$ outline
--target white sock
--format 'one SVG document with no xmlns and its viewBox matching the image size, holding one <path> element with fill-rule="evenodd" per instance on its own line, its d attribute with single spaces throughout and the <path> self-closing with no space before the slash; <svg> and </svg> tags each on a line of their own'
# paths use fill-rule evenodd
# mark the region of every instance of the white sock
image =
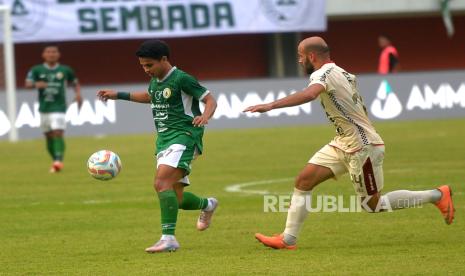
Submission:
<svg viewBox="0 0 465 276">
<path fill-rule="evenodd" d="M 418 191 L 399 190 L 390 192 L 380 197 L 382 201 L 383 206 L 389 207 L 393 210 L 406 208 L 417 207 L 423 204 L 428 203 L 435 203 L 441 198 L 442 194 L 439 190 L 435 189 L 434 190 Z"/>
<path fill-rule="evenodd" d="M 208 204 L 206 205 L 208 206 L 204 208 L 203 211 L 212 211 L 213 207 L 213 206 L 212 202 L 210 198 L 207 198 Z"/>
<path fill-rule="evenodd" d="M 284 231 L 284 242 L 289 245 L 294 245 L 295 243 L 304 221 L 308 215 L 309 211 L 307 208 L 307 201 L 310 200 L 311 191 L 302 191 L 296 188 L 295 189 L 291 201 L 291 205 L 288 211 L 287 219 L 286 223 L 286 227 Z"/>
<path fill-rule="evenodd" d="M 161 240 L 175 240 L 175 236 L 174 235 L 162 234 Z"/>
</svg>

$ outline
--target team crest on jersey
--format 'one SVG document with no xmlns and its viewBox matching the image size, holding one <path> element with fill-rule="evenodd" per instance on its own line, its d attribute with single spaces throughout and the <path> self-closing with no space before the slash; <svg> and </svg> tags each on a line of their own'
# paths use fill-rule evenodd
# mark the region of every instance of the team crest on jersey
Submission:
<svg viewBox="0 0 465 276">
<path fill-rule="evenodd" d="M 63 79 L 64 75 L 62 72 L 57 72 L 56 74 L 56 78 L 59 80 Z"/>
<path fill-rule="evenodd" d="M 0 0 L 0 4 L 8 5 L 11 9 L 12 21 L 12 25 L 13 34 L 14 38 L 22 38 L 27 37 L 39 31 L 43 27 L 48 15 L 47 7 L 48 5 L 47 0 L 36 0 L 32 1 L 28 0 Z"/>
<path fill-rule="evenodd" d="M 297 26 L 305 19 L 306 13 L 309 9 L 313 3 L 313 1 L 305 0 L 261 0 L 261 7 L 262 11 L 269 20 L 278 25 L 289 26 Z"/>
<path fill-rule="evenodd" d="M 163 91 L 163 96 L 166 100 L 167 99 L 171 96 L 172 92 L 171 92 L 170 88 L 165 88 Z"/>
</svg>

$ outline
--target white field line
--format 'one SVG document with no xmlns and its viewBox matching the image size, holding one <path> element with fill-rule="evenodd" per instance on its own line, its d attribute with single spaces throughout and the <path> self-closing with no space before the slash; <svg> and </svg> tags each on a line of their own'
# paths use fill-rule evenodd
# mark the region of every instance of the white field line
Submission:
<svg viewBox="0 0 465 276">
<path fill-rule="evenodd" d="M 263 185 L 267 185 L 277 183 L 281 183 L 291 181 L 295 178 L 281 178 L 279 179 L 271 179 L 267 180 L 255 181 L 240 183 L 233 184 L 226 186 L 224 190 L 231 193 L 253 194 L 264 195 L 282 194 L 283 193 L 271 192 L 265 189 L 244 189 L 244 188 Z M 400 170 L 389 170 L 390 173 L 401 172 L 407 171 L 405 168 Z M 464 195 L 464 192 L 454 192 L 454 195 L 459 196 Z"/>
<path fill-rule="evenodd" d="M 278 193 L 272 192 L 267 191 L 269 190 L 244 190 L 244 188 L 253 186 L 266 185 L 275 183 L 279 183 L 291 181 L 295 178 L 281 178 L 279 179 L 275 179 L 256 181 L 241 183 L 232 184 L 227 186 L 225 189 L 226 192 L 236 193 L 251 194 L 267 195 L 268 194 L 276 194 Z"/>
</svg>

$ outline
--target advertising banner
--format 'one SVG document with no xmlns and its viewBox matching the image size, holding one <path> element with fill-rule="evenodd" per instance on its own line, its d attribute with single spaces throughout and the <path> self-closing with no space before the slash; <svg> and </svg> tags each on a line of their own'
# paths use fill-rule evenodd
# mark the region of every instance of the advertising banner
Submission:
<svg viewBox="0 0 465 276">
<path fill-rule="evenodd" d="M 31 42 L 77 40 L 91 40 L 169 37 L 178 37 L 246 33 L 288 32 L 299 31 L 324 31 L 326 27 L 325 0 L 168 0 L 2 0 L 3 4 L 10 4 L 12 12 L 14 40 L 16 43 Z"/>
<path fill-rule="evenodd" d="M 372 75 L 362 75 L 358 77 L 359 91 L 362 96 L 370 117 L 374 121 L 432 119 L 465 117 L 465 71 L 450 71 L 448 72 L 405 73 L 386 76 Z M 289 125 L 308 125 L 329 123 L 318 100 L 299 106 L 274 110 L 264 114 L 242 113 L 243 109 L 248 106 L 272 101 L 304 88 L 309 81 L 304 78 L 291 78 L 289 79 L 271 79 L 220 81 L 200 82 L 212 92 L 218 102 L 218 106 L 213 118 L 208 125 L 207 129 L 278 127 Z M 150 105 L 121 101 L 109 101 L 104 103 L 96 99 L 95 94 L 101 87 L 83 86 L 84 103 L 79 111 L 75 103 L 69 106 L 66 114 L 67 126 L 66 135 L 102 135 L 155 132 Z M 40 122 L 40 115 L 38 111 L 37 92 L 32 90 L 18 90 L 18 110 L 15 125 L 19 130 L 20 139 L 27 139 L 41 137 Z M 6 116 L 5 93 L 0 93 L 0 139 L 7 139 L 12 125 Z M 129 86 L 115 86 L 111 88 L 121 91 L 143 91 L 147 89 L 147 83 Z M 72 92 L 68 92 L 68 100 L 73 98 Z"/>
</svg>

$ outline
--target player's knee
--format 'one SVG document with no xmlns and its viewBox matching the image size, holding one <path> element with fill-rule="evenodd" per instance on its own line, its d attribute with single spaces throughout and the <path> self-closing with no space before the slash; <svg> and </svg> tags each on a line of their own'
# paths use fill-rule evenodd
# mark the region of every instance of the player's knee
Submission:
<svg viewBox="0 0 465 276">
<path fill-rule="evenodd" d="M 172 189 L 172 185 L 170 185 L 169 181 L 168 181 L 165 179 L 157 177 L 154 182 L 154 188 L 156 192 L 162 192 L 166 190 Z"/>
<path fill-rule="evenodd" d="M 64 133 L 64 131 L 62 130 L 57 130 L 53 131 L 54 138 L 55 137 L 63 137 Z"/>
<path fill-rule="evenodd" d="M 300 175 L 296 177 L 295 182 L 295 187 L 300 190 L 304 191 L 308 191 L 313 189 L 314 185 L 314 181 L 312 181 L 312 178 Z"/>
</svg>

